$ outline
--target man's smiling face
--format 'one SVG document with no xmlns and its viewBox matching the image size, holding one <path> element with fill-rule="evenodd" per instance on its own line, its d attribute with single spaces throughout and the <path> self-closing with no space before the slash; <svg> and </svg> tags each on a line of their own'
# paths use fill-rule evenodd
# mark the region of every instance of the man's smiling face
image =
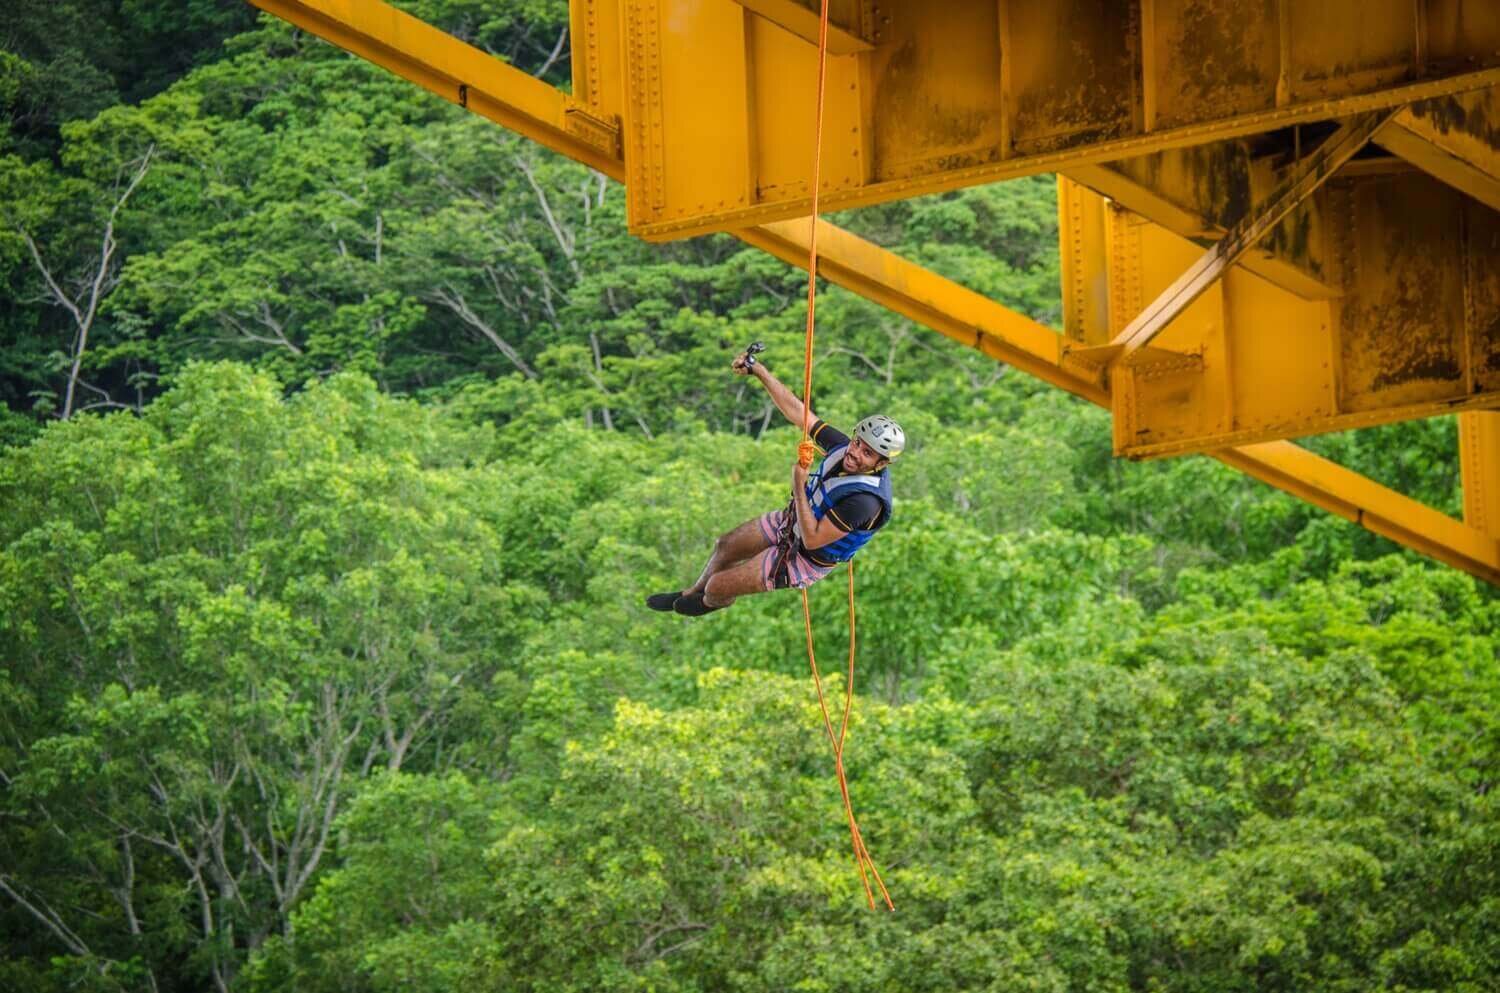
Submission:
<svg viewBox="0 0 1500 993">
<path fill-rule="evenodd" d="M 843 459 L 844 469 L 852 474 L 866 474 L 878 471 L 888 464 L 887 460 L 860 438 L 853 438 Z"/>
</svg>

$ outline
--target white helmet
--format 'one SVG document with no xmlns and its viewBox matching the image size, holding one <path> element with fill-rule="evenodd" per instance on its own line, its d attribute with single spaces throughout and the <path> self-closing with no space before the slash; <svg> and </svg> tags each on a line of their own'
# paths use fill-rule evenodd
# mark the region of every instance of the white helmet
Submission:
<svg viewBox="0 0 1500 993">
<path fill-rule="evenodd" d="M 888 459 L 893 460 L 900 455 L 905 446 L 905 437 L 902 429 L 895 421 L 885 415 L 872 415 L 860 421 L 855 427 L 855 436 L 861 439 L 873 450 Z"/>
</svg>

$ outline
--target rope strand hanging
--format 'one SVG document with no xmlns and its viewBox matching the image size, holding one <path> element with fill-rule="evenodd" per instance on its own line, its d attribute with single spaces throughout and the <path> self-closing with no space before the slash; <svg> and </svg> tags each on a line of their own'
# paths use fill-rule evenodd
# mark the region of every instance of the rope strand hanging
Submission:
<svg viewBox="0 0 1500 993">
<path fill-rule="evenodd" d="M 852 704 L 856 639 L 854 577 L 852 559 L 848 564 L 849 642 L 848 672 L 845 684 L 844 707 L 839 729 L 835 735 L 815 657 L 812 628 L 807 589 L 801 589 L 801 601 L 809 661 L 827 736 L 833 751 L 836 773 L 849 827 L 853 852 L 870 909 L 876 909 L 871 882 L 872 878 L 887 908 L 893 911 L 894 905 L 864 841 L 852 807 L 843 761 L 843 751 Z M 818 208 L 820 185 L 821 142 L 826 75 L 829 17 L 828 0 L 822 0 L 819 36 L 817 94 L 812 182 L 812 204 L 809 241 L 807 312 L 804 344 L 803 415 L 802 434 L 797 455 L 803 468 L 809 467 L 815 455 L 815 447 L 810 437 L 811 402 L 816 300 Z"/>
</svg>

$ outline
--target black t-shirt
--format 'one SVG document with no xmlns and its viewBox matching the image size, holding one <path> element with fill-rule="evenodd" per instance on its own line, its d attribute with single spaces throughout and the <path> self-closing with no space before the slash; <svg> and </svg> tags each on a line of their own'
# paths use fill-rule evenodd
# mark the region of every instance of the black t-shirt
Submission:
<svg viewBox="0 0 1500 993">
<path fill-rule="evenodd" d="M 884 523 L 881 519 L 884 509 L 880 500 L 870 493 L 854 493 L 836 500 L 829 509 L 828 516 L 836 526 L 845 531 L 873 529 Z M 818 418 L 810 432 L 812 440 L 826 452 L 848 443 L 849 437 Z M 842 460 L 828 472 L 829 478 L 845 474 Z"/>
</svg>

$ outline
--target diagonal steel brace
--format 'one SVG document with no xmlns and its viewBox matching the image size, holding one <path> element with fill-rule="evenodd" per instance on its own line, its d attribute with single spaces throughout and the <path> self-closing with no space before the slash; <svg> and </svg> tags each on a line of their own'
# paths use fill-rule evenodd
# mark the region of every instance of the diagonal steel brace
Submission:
<svg viewBox="0 0 1500 993">
<path fill-rule="evenodd" d="M 1259 209 L 1246 216 L 1115 337 L 1107 347 L 1119 350 L 1110 356 L 1110 365 L 1123 361 L 1148 344 L 1301 203 L 1307 199 L 1374 138 L 1377 133 L 1399 111 L 1389 110 L 1364 114 L 1349 119 L 1311 155 L 1299 163 L 1284 184 Z"/>
</svg>

